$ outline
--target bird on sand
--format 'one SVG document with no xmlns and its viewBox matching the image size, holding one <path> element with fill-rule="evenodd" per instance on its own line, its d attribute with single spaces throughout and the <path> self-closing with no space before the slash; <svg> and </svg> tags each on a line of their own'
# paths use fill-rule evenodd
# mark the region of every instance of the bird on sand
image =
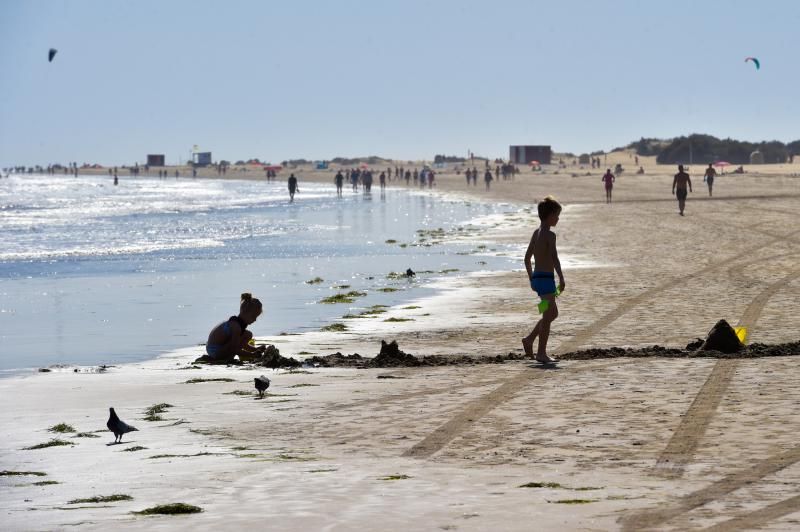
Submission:
<svg viewBox="0 0 800 532">
<path fill-rule="evenodd" d="M 124 434 L 133 431 L 139 431 L 135 427 L 131 426 L 119 419 L 113 407 L 109 408 L 110 414 L 107 423 L 107 428 L 115 434 L 115 443 L 121 443 L 121 439 Z"/>
<path fill-rule="evenodd" d="M 262 375 L 254 379 L 255 387 L 259 393 L 259 397 L 263 398 L 265 391 L 270 387 L 270 380 L 266 376 Z"/>
</svg>

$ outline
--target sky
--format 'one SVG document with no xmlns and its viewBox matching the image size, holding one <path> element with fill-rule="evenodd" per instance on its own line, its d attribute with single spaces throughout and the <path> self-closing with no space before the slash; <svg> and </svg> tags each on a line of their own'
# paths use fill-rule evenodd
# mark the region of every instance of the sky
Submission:
<svg viewBox="0 0 800 532">
<path fill-rule="evenodd" d="M 402 159 L 432 159 L 435 154 L 507 156 L 509 144 L 548 144 L 558 151 L 583 152 L 612 149 L 643 137 L 665 138 L 699 132 L 751 141 L 800 139 L 800 2 L 715 0 L 655 2 L 586 0 L 538 1 L 493 0 L 235 1 L 1 0 L 0 9 L 0 166 L 63 163 L 131 164 L 144 161 L 147 153 L 164 153 L 170 165 L 189 158 L 193 145 L 213 153 L 214 160 L 260 159 L 274 163 L 293 158 L 319 159 L 374 155 Z M 760 58 L 761 71 L 743 60 L 748 55 Z M 47 51 L 58 48 L 56 59 L 48 64 Z"/>
</svg>

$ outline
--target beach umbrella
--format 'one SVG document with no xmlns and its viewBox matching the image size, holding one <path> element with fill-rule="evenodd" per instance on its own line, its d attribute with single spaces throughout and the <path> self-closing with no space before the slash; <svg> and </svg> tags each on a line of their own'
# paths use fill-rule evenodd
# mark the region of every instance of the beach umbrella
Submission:
<svg viewBox="0 0 800 532">
<path fill-rule="evenodd" d="M 529 162 L 530 167 L 531 166 L 541 166 L 540 162 L 536 160 L 533 160 Z"/>
<path fill-rule="evenodd" d="M 362 163 L 358 166 L 361 168 L 365 169 L 369 168 L 369 165 L 366 163 Z"/>
<path fill-rule="evenodd" d="M 731 165 L 732 164 L 726 161 L 717 161 L 713 163 L 713 166 L 718 167 L 723 167 Z"/>
</svg>

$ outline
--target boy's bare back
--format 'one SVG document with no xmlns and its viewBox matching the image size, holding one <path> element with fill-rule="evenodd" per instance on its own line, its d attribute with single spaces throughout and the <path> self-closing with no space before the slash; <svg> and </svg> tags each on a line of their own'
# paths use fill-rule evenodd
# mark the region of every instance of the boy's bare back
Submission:
<svg viewBox="0 0 800 532">
<path fill-rule="evenodd" d="M 529 254 L 531 251 L 534 261 L 534 271 L 553 273 L 555 266 L 555 261 L 557 260 L 556 247 L 556 235 L 546 227 L 538 227 L 533 234 L 528 248 Z"/>
</svg>

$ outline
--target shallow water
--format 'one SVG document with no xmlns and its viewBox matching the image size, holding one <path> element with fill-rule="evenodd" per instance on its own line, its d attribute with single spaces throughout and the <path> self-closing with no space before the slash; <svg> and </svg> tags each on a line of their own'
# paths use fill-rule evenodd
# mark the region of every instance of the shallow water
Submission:
<svg viewBox="0 0 800 532">
<path fill-rule="evenodd" d="M 332 186 L 302 184 L 294 204 L 289 203 L 285 184 L 247 181 L 124 179 L 115 188 L 106 177 L 18 176 L 0 180 L 0 229 L 5 237 L 0 259 L 0 371 L 59 364 L 107 364 L 148 359 L 175 348 L 204 343 L 210 327 L 238 311 L 238 295 L 248 290 L 265 303 L 265 312 L 251 328 L 257 336 L 316 329 L 353 309 L 378 304 L 397 304 L 432 292 L 425 284 L 438 274 L 419 275 L 414 281 L 386 279 L 389 271 L 458 269 L 462 271 L 519 267 L 519 261 L 486 253 L 477 257 L 474 243 L 425 245 L 433 238 L 415 232 L 439 228 L 466 233 L 478 227 L 468 222 L 511 210 L 509 206 L 449 200 L 426 192 L 389 189 L 383 197 L 375 187 L 370 198 L 346 189 L 343 199 L 337 199 Z M 323 297 L 338 292 L 331 287 L 344 284 L 369 294 L 352 304 L 324 305 L 316 303 Z M 304 282 L 320 276 L 325 282 L 311 285 Z M 388 287 L 399 291 L 385 293 L 377 290 Z"/>
</svg>

